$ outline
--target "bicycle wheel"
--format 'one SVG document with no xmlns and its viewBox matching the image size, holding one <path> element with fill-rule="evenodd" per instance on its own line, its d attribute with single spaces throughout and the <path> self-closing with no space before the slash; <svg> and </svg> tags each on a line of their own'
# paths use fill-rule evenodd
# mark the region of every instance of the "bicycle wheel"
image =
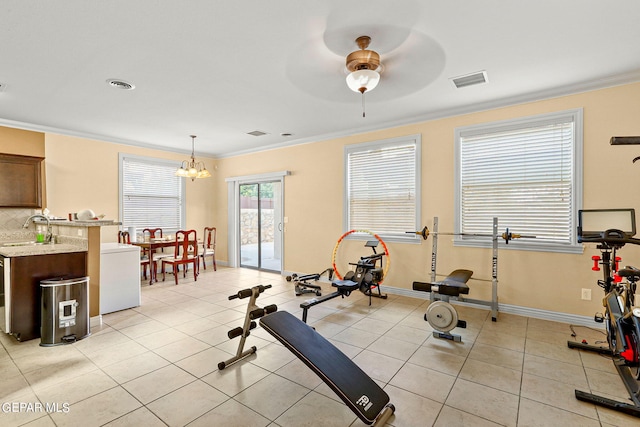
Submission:
<svg viewBox="0 0 640 427">
<path fill-rule="evenodd" d="M 607 337 L 608 344 L 611 351 L 615 354 L 617 350 L 617 329 L 613 323 L 610 316 L 607 312 L 605 315 L 605 322 Z"/>
<path fill-rule="evenodd" d="M 628 336 L 628 343 L 630 347 L 634 353 L 634 362 L 627 363 L 633 376 L 636 380 L 640 382 L 640 332 L 638 329 L 638 325 L 640 322 L 635 322 L 635 327 L 631 327 Z"/>
</svg>

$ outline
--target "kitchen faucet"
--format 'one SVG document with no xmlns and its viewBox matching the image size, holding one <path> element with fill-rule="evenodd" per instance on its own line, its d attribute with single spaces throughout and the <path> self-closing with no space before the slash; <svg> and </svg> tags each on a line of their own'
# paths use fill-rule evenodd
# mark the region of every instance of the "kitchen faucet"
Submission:
<svg viewBox="0 0 640 427">
<path fill-rule="evenodd" d="M 33 219 L 37 218 L 41 218 L 45 220 L 47 224 L 47 233 L 44 240 L 45 242 L 50 243 L 52 238 L 52 230 L 50 221 L 48 217 L 44 215 L 40 214 L 34 214 L 29 217 L 25 222 L 23 226 L 24 229 L 28 228 L 29 224 Z"/>
</svg>

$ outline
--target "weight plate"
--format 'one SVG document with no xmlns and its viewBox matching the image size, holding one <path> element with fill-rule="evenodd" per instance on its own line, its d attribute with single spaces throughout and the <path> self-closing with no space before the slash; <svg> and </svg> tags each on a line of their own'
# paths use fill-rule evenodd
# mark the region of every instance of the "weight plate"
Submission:
<svg viewBox="0 0 640 427">
<path fill-rule="evenodd" d="M 426 313 L 427 320 L 433 329 L 444 332 L 449 332 L 457 326 L 458 320 L 457 310 L 450 304 L 443 301 L 438 301 L 430 304 Z"/>
</svg>

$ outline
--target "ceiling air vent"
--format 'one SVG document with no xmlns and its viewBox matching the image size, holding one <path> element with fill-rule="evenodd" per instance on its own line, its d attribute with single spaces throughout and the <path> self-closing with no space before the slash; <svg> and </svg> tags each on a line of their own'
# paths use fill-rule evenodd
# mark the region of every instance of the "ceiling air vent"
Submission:
<svg viewBox="0 0 640 427">
<path fill-rule="evenodd" d="M 267 134 L 268 133 L 264 132 L 258 130 L 254 130 L 256 131 L 248 132 L 247 134 L 258 137 L 258 136 L 262 136 Z"/>
<path fill-rule="evenodd" d="M 457 88 L 460 88 L 488 82 L 486 71 L 480 71 L 469 74 L 452 78 L 450 79 Z"/>
</svg>

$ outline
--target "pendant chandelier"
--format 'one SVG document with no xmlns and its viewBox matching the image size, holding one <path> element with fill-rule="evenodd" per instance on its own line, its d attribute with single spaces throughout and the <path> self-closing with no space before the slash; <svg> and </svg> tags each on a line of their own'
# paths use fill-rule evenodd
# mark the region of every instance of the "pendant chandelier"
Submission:
<svg viewBox="0 0 640 427">
<path fill-rule="evenodd" d="M 184 160 L 180 166 L 175 173 L 175 176 L 189 178 L 193 181 L 197 178 L 206 178 L 211 177 L 211 175 L 204 165 L 204 162 L 196 162 L 194 155 L 194 143 L 196 136 L 194 135 L 189 135 L 192 139 L 192 151 L 190 160 Z"/>
</svg>

